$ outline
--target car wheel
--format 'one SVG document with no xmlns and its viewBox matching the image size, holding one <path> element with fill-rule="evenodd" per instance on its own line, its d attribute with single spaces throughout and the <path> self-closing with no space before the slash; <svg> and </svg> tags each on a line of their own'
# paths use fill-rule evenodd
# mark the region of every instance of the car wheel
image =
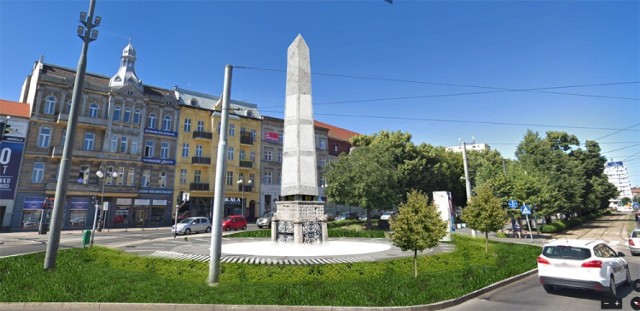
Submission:
<svg viewBox="0 0 640 311">
<path fill-rule="evenodd" d="M 207 227 L 205 231 L 206 233 L 210 233 L 211 231 L 211 227 Z"/>
<path fill-rule="evenodd" d="M 554 290 L 554 286 L 552 285 L 543 285 L 544 290 L 548 293 L 552 293 Z"/>
<path fill-rule="evenodd" d="M 186 229 L 185 229 L 184 233 L 185 235 L 189 235 L 191 232 L 192 231 L 188 228 Z"/>
<path fill-rule="evenodd" d="M 609 294 L 611 298 L 617 298 L 617 290 L 615 280 L 613 275 L 611 275 L 610 278 Z"/>
<path fill-rule="evenodd" d="M 246 230 L 247 229 L 247 225 L 244 225 L 242 228 L 242 230 Z"/>
</svg>

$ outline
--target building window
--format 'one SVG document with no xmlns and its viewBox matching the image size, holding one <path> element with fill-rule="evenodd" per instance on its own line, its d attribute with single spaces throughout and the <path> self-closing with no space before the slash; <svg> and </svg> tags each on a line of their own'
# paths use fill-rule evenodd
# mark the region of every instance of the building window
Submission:
<svg viewBox="0 0 640 311">
<path fill-rule="evenodd" d="M 280 144 L 284 143 L 283 142 L 283 133 L 281 132 L 279 132 L 278 139 Z"/>
<path fill-rule="evenodd" d="M 154 142 L 149 140 L 145 142 L 144 156 L 147 157 L 153 157 L 154 155 Z"/>
<path fill-rule="evenodd" d="M 189 144 L 187 143 L 183 143 L 182 148 L 182 157 L 184 158 L 189 157 Z"/>
<path fill-rule="evenodd" d="M 320 138 L 319 141 L 319 149 L 321 150 L 325 150 L 326 148 L 326 142 L 324 138 Z"/>
<path fill-rule="evenodd" d="M 228 147 L 228 159 L 226 160 L 232 161 L 234 158 L 234 148 L 232 147 Z"/>
<path fill-rule="evenodd" d="M 110 146 L 109 150 L 112 152 L 116 152 L 117 150 L 118 143 L 118 139 L 117 135 L 112 135 L 111 137 Z"/>
<path fill-rule="evenodd" d="M 90 151 L 94 150 L 95 136 L 95 134 L 91 132 L 86 132 L 84 136 L 83 150 Z"/>
<path fill-rule="evenodd" d="M 41 127 L 39 133 L 37 146 L 40 147 L 49 147 L 50 143 L 51 135 L 51 128 L 45 127 Z"/>
<path fill-rule="evenodd" d="M 250 154 L 250 160 L 251 162 L 255 162 L 255 155 L 256 155 L 254 151 L 251 151 Z"/>
<path fill-rule="evenodd" d="M 97 104 L 93 103 L 89 105 L 89 117 L 93 118 L 97 118 L 98 116 L 98 108 Z"/>
<path fill-rule="evenodd" d="M 203 146 L 201 145 L 196 145 L 196 157 L 202 157 L 203 155 Z"/>
<path fill-rule="evenodd" d="M 245 152 L 244 150 L 240 150 L 239 153 L 239 159 L 240 161 L 244 161 L 245 159 Z"/>
<path fill-rule="evenodd" d="M 220 133 L 221 127 L 221 122 L 218 122 L 217 125 L 217 133 Z"/>
<path fill-rule="evenodd" d="M 83 165 L 84 166 L 80 166 L 79 176 L 78 181 L 78 183 L 87 184 L 89 183 L 90 171 L 90 170 L 89 166 Z"/>
<path fill-rule="evenodd" d="M 114 177 L 112 176 L 114 171 L 114 167 L 112 166 L 108 166 L 106 172 L 105 177 L 104 175 L 106 185 L 112 185 L 114 182 Z"/>
<path fill-rule="evenodd" d="M 265 151 L 264 158 L 265 161 L 272 161 L 272 151 Z"/>
<path fill-rule="evenodd" d="M 161 157 L 162 159 L 166 159 L 170 158 L 169 147 L 169 142 L 161 142 Z"/>
<path fill-rule="evenodd" d="M 142 176 L 141 187 L 149 187 L 150 185 L 151 174 L 150 170 L 144 170 Z"/>
<path fill-rule="evenodd" d="M 254 129 L 252 129 L 250 130 L 251 134 L 252 141 L 256 141 L 256 130 Z"/>
<path fill-rule="evenodd" d="M 283 154 L 282 150 L 279 150 L 278 153 L 278 162 L 280 162 L 280 164 L 283 160 Z"/>
<path fill-rule="evenodd" d="M 45 163 L 43 162 L 35 162 L 33 167 L 32 176 L 31 181 L 32 179 L 32 183 L 42 183 L 44 178 Z"/>
<path fill-rule="evenodd" d="M 233 173 L 232 171 L 228 171 L 227 173 L 226 180 L 226 185 L 228 186 L 232 186 L 233 184 Z"/>
<path fill-rule="evenodd" d="M 326 158 L 324 157 L 320 157 L 319 163 L 321 167 L 325 167 L 326 163 Z"/>
<path fill-rule="evenodd" d="M 132 141 L 132 145 L 131 154 L 138 154 L 139 142 L 136 138 L 133 138 Z"/>
<path fill-rule="evenodd" d="M 265 171 L 264 174 L 264 180 L 263 180 L 265 184 L 272 184 L 272 172 L 270 171 Z"/>
<path fill-rule="evenodd" d="M 65 147 L 64 146 L 66 139 L 66 128 L 62 130 L 61 146 L 61 147 Z"/>
<path fill-rule="evenodd" d="M 338 145 L 336 144 L 332 145 L 334 146 L 334 152 L 338 152 Z"/>
<path fill-rule="evenodd" d="M 249 179 L 253 185 L 254 181 L 255 183 L 255 174 L 251 173 L 249 175 Z"/>
<path fill-rule="evenodd" d="M 124 177 L 125 169 L 124 167 L 120 167 L 118 171 L 118 175 L 116 181 L 117 185 L 120 186 L 122 185 L 124 181 Z"/>
<path fill-rule="evenodd" d="M 55 112 L 56 99 L 52 96 L 48 96 L 45 100 L 45 104 L 44 111 L 45 114 L 54 114 Z"/>
<path fill-rule="evenodd" d="M 64 113 L 65 113 L 69 114 L 71 109 L 71 100 L 70 100 L 68 101 L 67 102 L 67 103 L 64 108 Z"/>
<path fill-rule="evenodd" d="M 172 121 L 170 116 L 165 116 L 163 119 L 163 130 L 167 131 L 171 131 L 172 127 L 171 122 Z"/>
<path fill-rule="evenodd" d="M 123 122 L 128 123 L 132 122 L 131 121 L 130 119 L 131 117 L 131 109 L 129 108 L 125 108 L 124 111 Z"/>
<path fill-rule="evenodd" d="M 184 119 L 184 124 L 183 131 L 186 132 L 191 132 L 191 120 L 189 119 Z"/>
<path fill-rule="evenodd" d="M 156 115 L 152 113 L 148 115 L 148 119 L 147 126 L 149 128 L 155 129 L 156 127 Z"/>
<path fill-rule="evenodd" d="M 133 122 L 134 124 L 138 125 L 140 124 L 141 116 L 141 111 L 138 109 L 136 109 L 134 113 Z"/>
<path fill-rule="evenodd" d="M 127 153 L 128 149 L 128 140 L 126 136 L 122 136 L 121 138 L 120 145 L 120 153 Z"/>
<path fill-rule="evenodd" d="M 160 173 L 159 182 L 159 186 L 160 188 L 164 188 L 166 187 L 167 179 L 167 172 L 165 171 L 161 171 Z"/>
<path fill-rule="evenodd" d="M 187 182 L 187 170 L 185 169 L 181 169 L 180 174 L 180 184 L 186 184 Z"/>
<path fill-rule="evenodd" d="M 128 171 L 127 182 L 127 186 L 134 186 L 134 182 L 135 170 L 134 168 L 130 168 Z"/>
<path fill-rule="evenodd" d="M 229 136 L 233 137 L 235 134 L 235 126 L 234 124 L 230 124 L 229 127 Z"/>
<path fill-rule="evenodd" d="M 200 183 L 201 181 L 201 170 L 195 170 L 194 173 L 194 183 Z"/>
<path fill-rule="evenodd" d="M 115 121 L 119 121 L 121 112 L 121 108 L 119 106 L 115 106 L 114 109 L 113 116 L 112 120 Z"/>
<path fill-rule="evenodd" d="M 197 124 L 197 131 L 200 132 L 204 132 L 204 122 L 202 121 L 198 121 Z"/>
<path fill-rule="evenodd" d="M 281 172 L 278 172 L 278 181 L 277 179 L 278 184 L 281 184 L 281 176 L 282 178 Z"/>
</svg>

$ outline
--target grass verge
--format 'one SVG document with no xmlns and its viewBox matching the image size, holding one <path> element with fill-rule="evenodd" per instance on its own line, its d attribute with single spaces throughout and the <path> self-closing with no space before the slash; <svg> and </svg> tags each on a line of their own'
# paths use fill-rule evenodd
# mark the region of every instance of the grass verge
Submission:
<svg viewBox="0 0 640 311">
<path fill-rule="evenodd" d="M 455 298 L 506 278 L 535 268 L 540 249 L 536 246 L 490 242 L 490 255 L 484 253 L 484 240 L 457 235 L 454 241 L 456 248 L 455 252 L 419 257 L 419 278 L 412 278 L 412 258 L 366 263 L 298 266 L 271 265 L 222 264 L 220 283 L 218 287 L 209 287 L 206 282 L 208 274 L 208 263 L 135 256 L 124 252 L 100 247 L 62 250 L 58 253 L 57 267 L 50 271 L 43 271 L 44 252 L 0 260 L 0 302 L 104 302 L 226 304 L 369 306 L 395 306 L 425 304 Z"/>
</svg>

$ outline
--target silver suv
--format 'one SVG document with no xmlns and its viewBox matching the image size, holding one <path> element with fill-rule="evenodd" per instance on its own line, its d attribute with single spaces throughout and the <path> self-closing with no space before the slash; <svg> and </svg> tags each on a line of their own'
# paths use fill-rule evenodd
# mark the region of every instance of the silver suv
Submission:
<svg viewBox="0 0 640 311">
<path fill-rule="evenodd" d="M 211 223 L 208 218 L 204 217 L 191 217 L 184 219 L 177 224 L 177 232 L 174 224 L 172 227 L 171 233 L 175 233 L 189 235 L 190 233 L 201 232 L 211 232 Z"/>
<path fill-rule="evenodd" d="M 257 219 L 256 224 L 258 227 L 258 228 L 262 229 L 263 227 L 270 228 L 271 224 L 271 221 L 274 214 L 273 212 L 270 212 Z"/>
</svg>

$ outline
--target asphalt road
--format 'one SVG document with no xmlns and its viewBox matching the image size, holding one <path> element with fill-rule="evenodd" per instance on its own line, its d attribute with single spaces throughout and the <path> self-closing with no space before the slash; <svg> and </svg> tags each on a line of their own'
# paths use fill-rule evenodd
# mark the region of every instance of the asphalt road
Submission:
<svg viewBox="0 0 640 311">
<path fill-rule="evenodd" d="M 538 281 L 536 274 L 519 281 L 487 293 L 456 306 L 445 309 L 449 311 L 466 311 L 470 310 L 477 311 L 530 310 L 566 310 L 570 311 L 601 310 L 601 299 L 606 298 L 604 295 L 590 291 L 564 289 L 557 291 L 552 294 L 546 293 Z M 640 257 L 630 255 L 626 243 L 628 215 L 616 215 L 603 218 L 579 229 L 569 231 L 565 234 L 556 236 L 553 238 L 564 238 L 599 239 L 606 241 L 617 251 L 625 253 L 625 258 L 629 264 L 632 279 L 640 279 Z M 630 287 L 623 286 L 618 288 L 618 298 L 622 298 L 622 310 L 633 310 L 630 305 L 632 297 L 640 297 L 640 293 L 636 292 Z"/>
</svg>

